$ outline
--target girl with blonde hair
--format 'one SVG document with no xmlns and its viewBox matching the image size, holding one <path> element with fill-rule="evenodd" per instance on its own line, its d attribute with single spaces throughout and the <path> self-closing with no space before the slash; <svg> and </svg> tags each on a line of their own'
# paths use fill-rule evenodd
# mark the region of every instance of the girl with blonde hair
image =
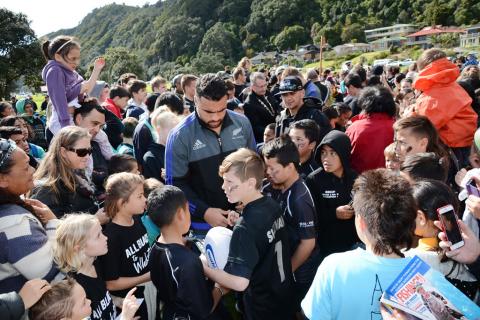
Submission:
<svg viewBox="0 0 480 320">
<path fill-rule="evenodd" d="M 29 319 L 34 320 L 76 320 L 91 319 L 92 313 L 91 301 L 88 299 L 84 290 L 73 278 L 68 278 L 51 286 L 51 289 L 46 292 L 40 299 L 40 300 L 29 309 Z M 130 291 L 123 304 L 123 311 L 120 320 L 129 320 L 133 319 L 133 315 L 138 307 L 135 302 L 135 298 Z"/>
<path fill-rule="evenodd" d="M 82 286 L 85 291 L 87 299 L 91 300 L 91 306 L 92 310 L 91 319 L 115 319 L 117 315 L 115 306 L 111 297 L 106 287 L 104 280 L 99 277 L 97 267 L 95 261 L 97 257 L 106 254 L 108 250 L 107 243 L 107 238 L 102 232 L 101 226 L 97 218 L 89 214 L 69 214 L 64 216 L 61 224 L 57 227 L 55 240 L 54 253 L 56 263 L 61 270 L 72 277 Z"/>
</svg>

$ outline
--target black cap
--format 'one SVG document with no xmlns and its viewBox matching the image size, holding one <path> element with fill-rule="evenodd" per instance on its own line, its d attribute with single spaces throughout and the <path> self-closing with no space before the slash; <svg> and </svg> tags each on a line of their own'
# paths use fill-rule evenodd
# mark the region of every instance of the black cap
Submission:
<svg viewBox="0 0 480 320">
<path fill-rule="evenodd" d="M 300 78 L 296 76 L 289 76 L 284 78 L 281 82 L 279 86 L 279 92 L 276 94 L 281 94 L 285 93 L 294 92 L 304 89 L 303 86 L 302 82 Z"/>
</svg>

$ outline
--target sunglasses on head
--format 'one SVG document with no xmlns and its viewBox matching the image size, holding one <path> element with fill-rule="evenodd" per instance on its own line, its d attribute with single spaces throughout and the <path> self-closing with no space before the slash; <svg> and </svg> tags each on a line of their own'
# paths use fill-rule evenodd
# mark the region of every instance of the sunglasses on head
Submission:
<svg viewBox="0 0 480 320">
<path fill-rule="evenodd" d="M 92 148 L 77 148 L 79 149 L 71 148 L 65 148 L 69 151 L 74 152 L 80 157 L 84 157 L 92 154 Z"/>
<path fill-rule="evenodd" d="M 13 152 L 16 148 L 16 144 L 12 140 L 0 139 L 0 153 L 1 151 L 0 158 L 0 168 L 2 168 L 5 163 L 9 160 Z"/>
</svg>

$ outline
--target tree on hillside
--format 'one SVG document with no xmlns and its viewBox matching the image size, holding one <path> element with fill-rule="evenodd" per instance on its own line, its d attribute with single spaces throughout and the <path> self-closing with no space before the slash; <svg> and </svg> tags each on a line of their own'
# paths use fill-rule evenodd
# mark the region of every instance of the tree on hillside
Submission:
<svg viewBox="0 0 480 320">
<path fill-rule="evenodd" d="M 172 16 L 161 25 L 156 36 L 156 41 L 153 45 L 159 58 L 166 61 L 170 61 L 174 60 L 181 55 L 194 56 L 196 53 L 203 38 L 205 32 L 201 22 L 200 18 L 191 18 L 183 16 Z"/>
<path fill-rule="evenodd" d="M 234 61 L 243 55 L 243 51 L 240 40 L 238 38 L 234 33 L 228 30 L 228 25 L 222 22 L 218 22 L 208 30 L 205 34 L 199 48 L 199 53 L 204 54 L 219 52 L 223 53 L 224 57 L 230 60 Z"/>
<path fill-rule="evenodd" d="M 115 48 L 108 48 L 104 56 L 106 64 L 100 76 L 101 80 L 104 80 L 109 83 L 113 83 L 117 81 L 120 76 L 124 73 L 129 73 L 127 72 L 135 73 L 141 80 L 144 76 L 144 72 L 141 61 L 138 56 L 130 51 L 126 48 L 122 47 L 117 47 Z M 89 72 L 93 71 L 93 60 L 89 67 Z"/>
<path fill-rule="evenodd" d="M 455 21 L 456 25 L 463 25 L 474 24 L 480 22 L 480 2 L 477 0 L 461 0 L 459 5 L 456 9 L 455 14 Z"/>
<path fill-rule="evenodd" d="M 453 24 L 454 8 L 448 5 L 448 3 L 444 3 L 444 1 L 436 0 L 432 0 L 432 2 L 425 6 L 425 22 L 429 25 L 449 25 Z"/>
<path fill-rule="evenodd" d="M 220 70 L 224 70 L 224 58 L 223 53 L 219 52 L 215 53 L 204 54 L 200 53 L 195 57 L 193 59 L 192 57 L 191 66 L 194 72 L 198 74 L 211 73 L 215 73 Z"/>
<path fill-rule="evenodd" d="M 365 37 L 364 28 L 358 23 L 354 23 L 350 25 L 346 25 L 343 29 L 341 34 L 341 38 L 343 43 L 354 42 L 363 42 L 365 41 Z"/>
<path fill-rule="evenodd" d="M 5 9 L 0 9 L 0 48 L 0 97 L 7 98 L 11 92 L 15 90 L 15 81 L 24 76 L 24 81 L 27 86 L 34 87 L 38 87 L 41 82 L 40 73 L 42 67 L 45 62 L 42 56 L 39 43 L 34 33 L 26 16 L 20 13 L 18 14 Z"/>
<path fill-rule="evenodd" d="M 308 34 L 306 30 L 302 27 L 298 25 L 295 25 L 290 27 L 288 26 L 284 28 L 282 32 L 281 32 L 275 37 L 274 42 L 275 46 L 281 50 L 294 49 L 298 45 L 306 44 L 304 43 L 308 42 Z"/>
</svg>

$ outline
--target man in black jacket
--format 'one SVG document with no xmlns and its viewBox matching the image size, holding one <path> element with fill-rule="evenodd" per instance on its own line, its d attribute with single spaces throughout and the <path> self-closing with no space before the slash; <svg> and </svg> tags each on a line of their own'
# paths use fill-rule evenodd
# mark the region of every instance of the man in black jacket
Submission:
<svg viewBox="0 0 480 320">
<path fill-rule="evenodd" d="M 264 74 L 255 71 L 251 76 L 251 90 L 244 102 L 244 109 L 245 115 L 250 121 L 257 143 L 263 142 L 263 134 L 266 126 L 275 122 L 278 112 L 275 108 L 273 103 L 268 100 L 266 96 L 267 88 L 267 82 Z"/>
<path fill-rule="evenodd" d="M 282 97 L 283 104 L 286 109 L 282 112 L 280 117 L 276 123 L 276 135 L 277 137 L 288 132 L 291 123 L 299 120 L 308 119 L 314 120 L 320 126 L 320 135 L 319 137 L 320 141 L 331 129 L 331 128 L 328 118 L 319 110 L 307 104 L 307 101 L 304 101 L 305 92 L 304 87 L 300 78 L 295 76 L 288 76 L 280 83 L 279 92 L 278 94 Z"/>
</svg>

